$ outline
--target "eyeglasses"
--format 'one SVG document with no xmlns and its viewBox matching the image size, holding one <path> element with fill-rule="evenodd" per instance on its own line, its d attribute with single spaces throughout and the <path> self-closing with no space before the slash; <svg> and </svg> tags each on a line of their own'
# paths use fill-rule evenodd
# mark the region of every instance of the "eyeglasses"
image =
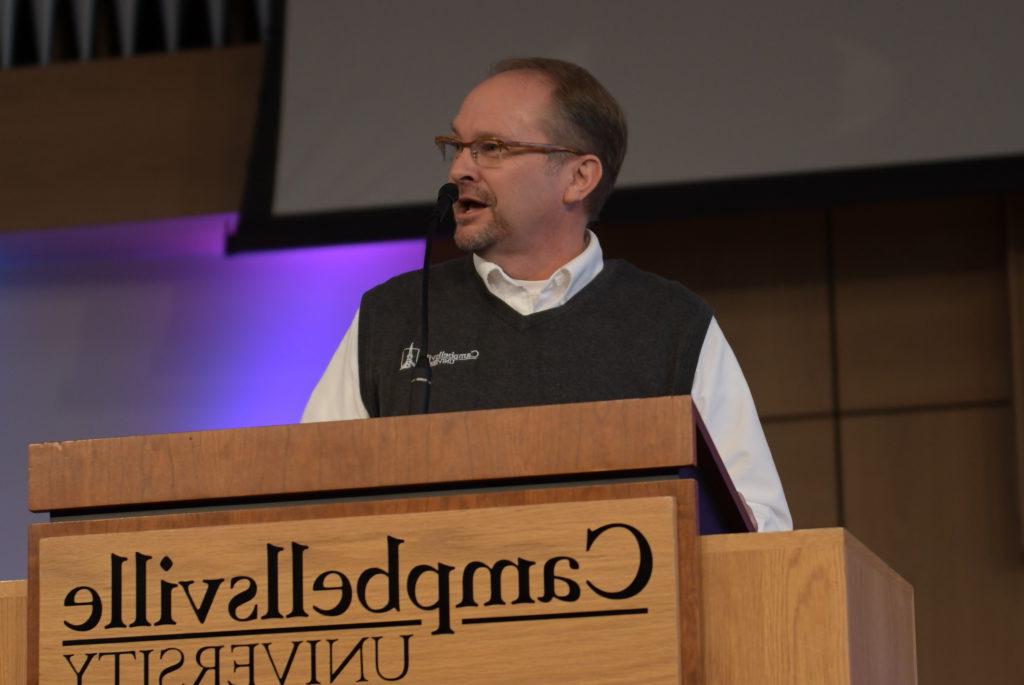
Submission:
<svg viewBox="0 0 1024 685">
<path fill-rule="evenodd" d="M 468 148 L 474 161 L 481 166 L 493 167 L 499 165 L 506 156 L 529 153 L 551 154 L 556 153 L 569 153 L 575 155 L 585 154 L 573 149 L 550 144 L 528 143 L 513 141 L 505 141 L 494 138 L 481 138 L 468 142 L 464 142 L 454 137 L 448 136 L 437 136 L 434 140 L 444 160 L 449 163 L 456 159 L 463 149 Z"/>
</svg>

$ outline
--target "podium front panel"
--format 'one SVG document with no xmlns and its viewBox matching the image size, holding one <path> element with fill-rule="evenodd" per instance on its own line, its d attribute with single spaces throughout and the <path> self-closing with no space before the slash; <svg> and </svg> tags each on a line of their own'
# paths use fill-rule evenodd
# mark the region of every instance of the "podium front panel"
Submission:
<svg viewBox="0 0 1024 685">
<path fill-rule="evenodd" d="M 34 596 L 30 640 L 40 683 L 158 681 L 162 675 L 192 682 L 200 677 L 271 683 L 289 671 L 287 682 L 331 681 L 337 676 L 418 683 L 627 682 L 700 683 L 701 657 L 695 489 L 690 481 L 655 482 L 514 491 L 43 524 L 32 527 L 30 571 Z"/>
</svg>

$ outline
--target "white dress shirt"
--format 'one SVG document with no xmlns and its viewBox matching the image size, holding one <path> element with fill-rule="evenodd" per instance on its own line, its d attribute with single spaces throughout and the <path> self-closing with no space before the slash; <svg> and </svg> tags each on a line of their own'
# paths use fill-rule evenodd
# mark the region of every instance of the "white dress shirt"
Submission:
<svg viewBox="0 0 1024 685">
<path fill-rule="evenodd" d="M 748 385 L 737 361 L 716 320 L 712 317 L 698 360 L 690 395 L 706 426 L 736 489 L 743 495 L 753 514 L 759 531 L 792 530 L 792 520 L 777 471 L 765 438 Z M 489 292 L 524 316 L 563 305 L 593 280 L 603 270 L 603 255 L 596 235 L 590 231 L 584 251 L 543 281 L 524 281 L 511 278 L 497 265 L 473 255 L 474 265 Z M 362 399 L 359 380 L 358 341 L 359 315 L 358 311 L 310 397 L 302 416 L 303 422 L 370 418 Z"/>
</svg>

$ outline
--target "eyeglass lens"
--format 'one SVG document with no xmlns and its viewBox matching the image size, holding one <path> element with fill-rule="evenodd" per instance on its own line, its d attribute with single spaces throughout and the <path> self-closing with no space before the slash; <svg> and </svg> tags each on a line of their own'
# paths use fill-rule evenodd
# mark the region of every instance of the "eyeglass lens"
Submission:
<svg viewBox="0 0 1024 685">
<path fill-rule="evenodd" d="M 503 156 L 503 146 L 499 141 L 489 140 L 478 140 L 468 144 L 472 156 L 478 163 L 491 164 L 500 162 Z M 458 141 L 445 140 L 438 143 L 444 161 L 451 162 L 458 156 L 466 145 Z"/>
</svg>

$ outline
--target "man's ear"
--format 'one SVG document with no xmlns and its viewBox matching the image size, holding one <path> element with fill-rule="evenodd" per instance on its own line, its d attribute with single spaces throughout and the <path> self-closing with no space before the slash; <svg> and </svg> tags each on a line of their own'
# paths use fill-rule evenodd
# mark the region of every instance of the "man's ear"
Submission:
<svg viewBox="0 0 1024 685">
<path fill-rule="evenodd" d="M 573 171 L 571 179 L 562 199 L 567 205 L 581 202 L 593 192 L 603 176 L 603 167 L 598 157 L 594 155 L 583 155 L 573 160 Z"/>
</svg>

